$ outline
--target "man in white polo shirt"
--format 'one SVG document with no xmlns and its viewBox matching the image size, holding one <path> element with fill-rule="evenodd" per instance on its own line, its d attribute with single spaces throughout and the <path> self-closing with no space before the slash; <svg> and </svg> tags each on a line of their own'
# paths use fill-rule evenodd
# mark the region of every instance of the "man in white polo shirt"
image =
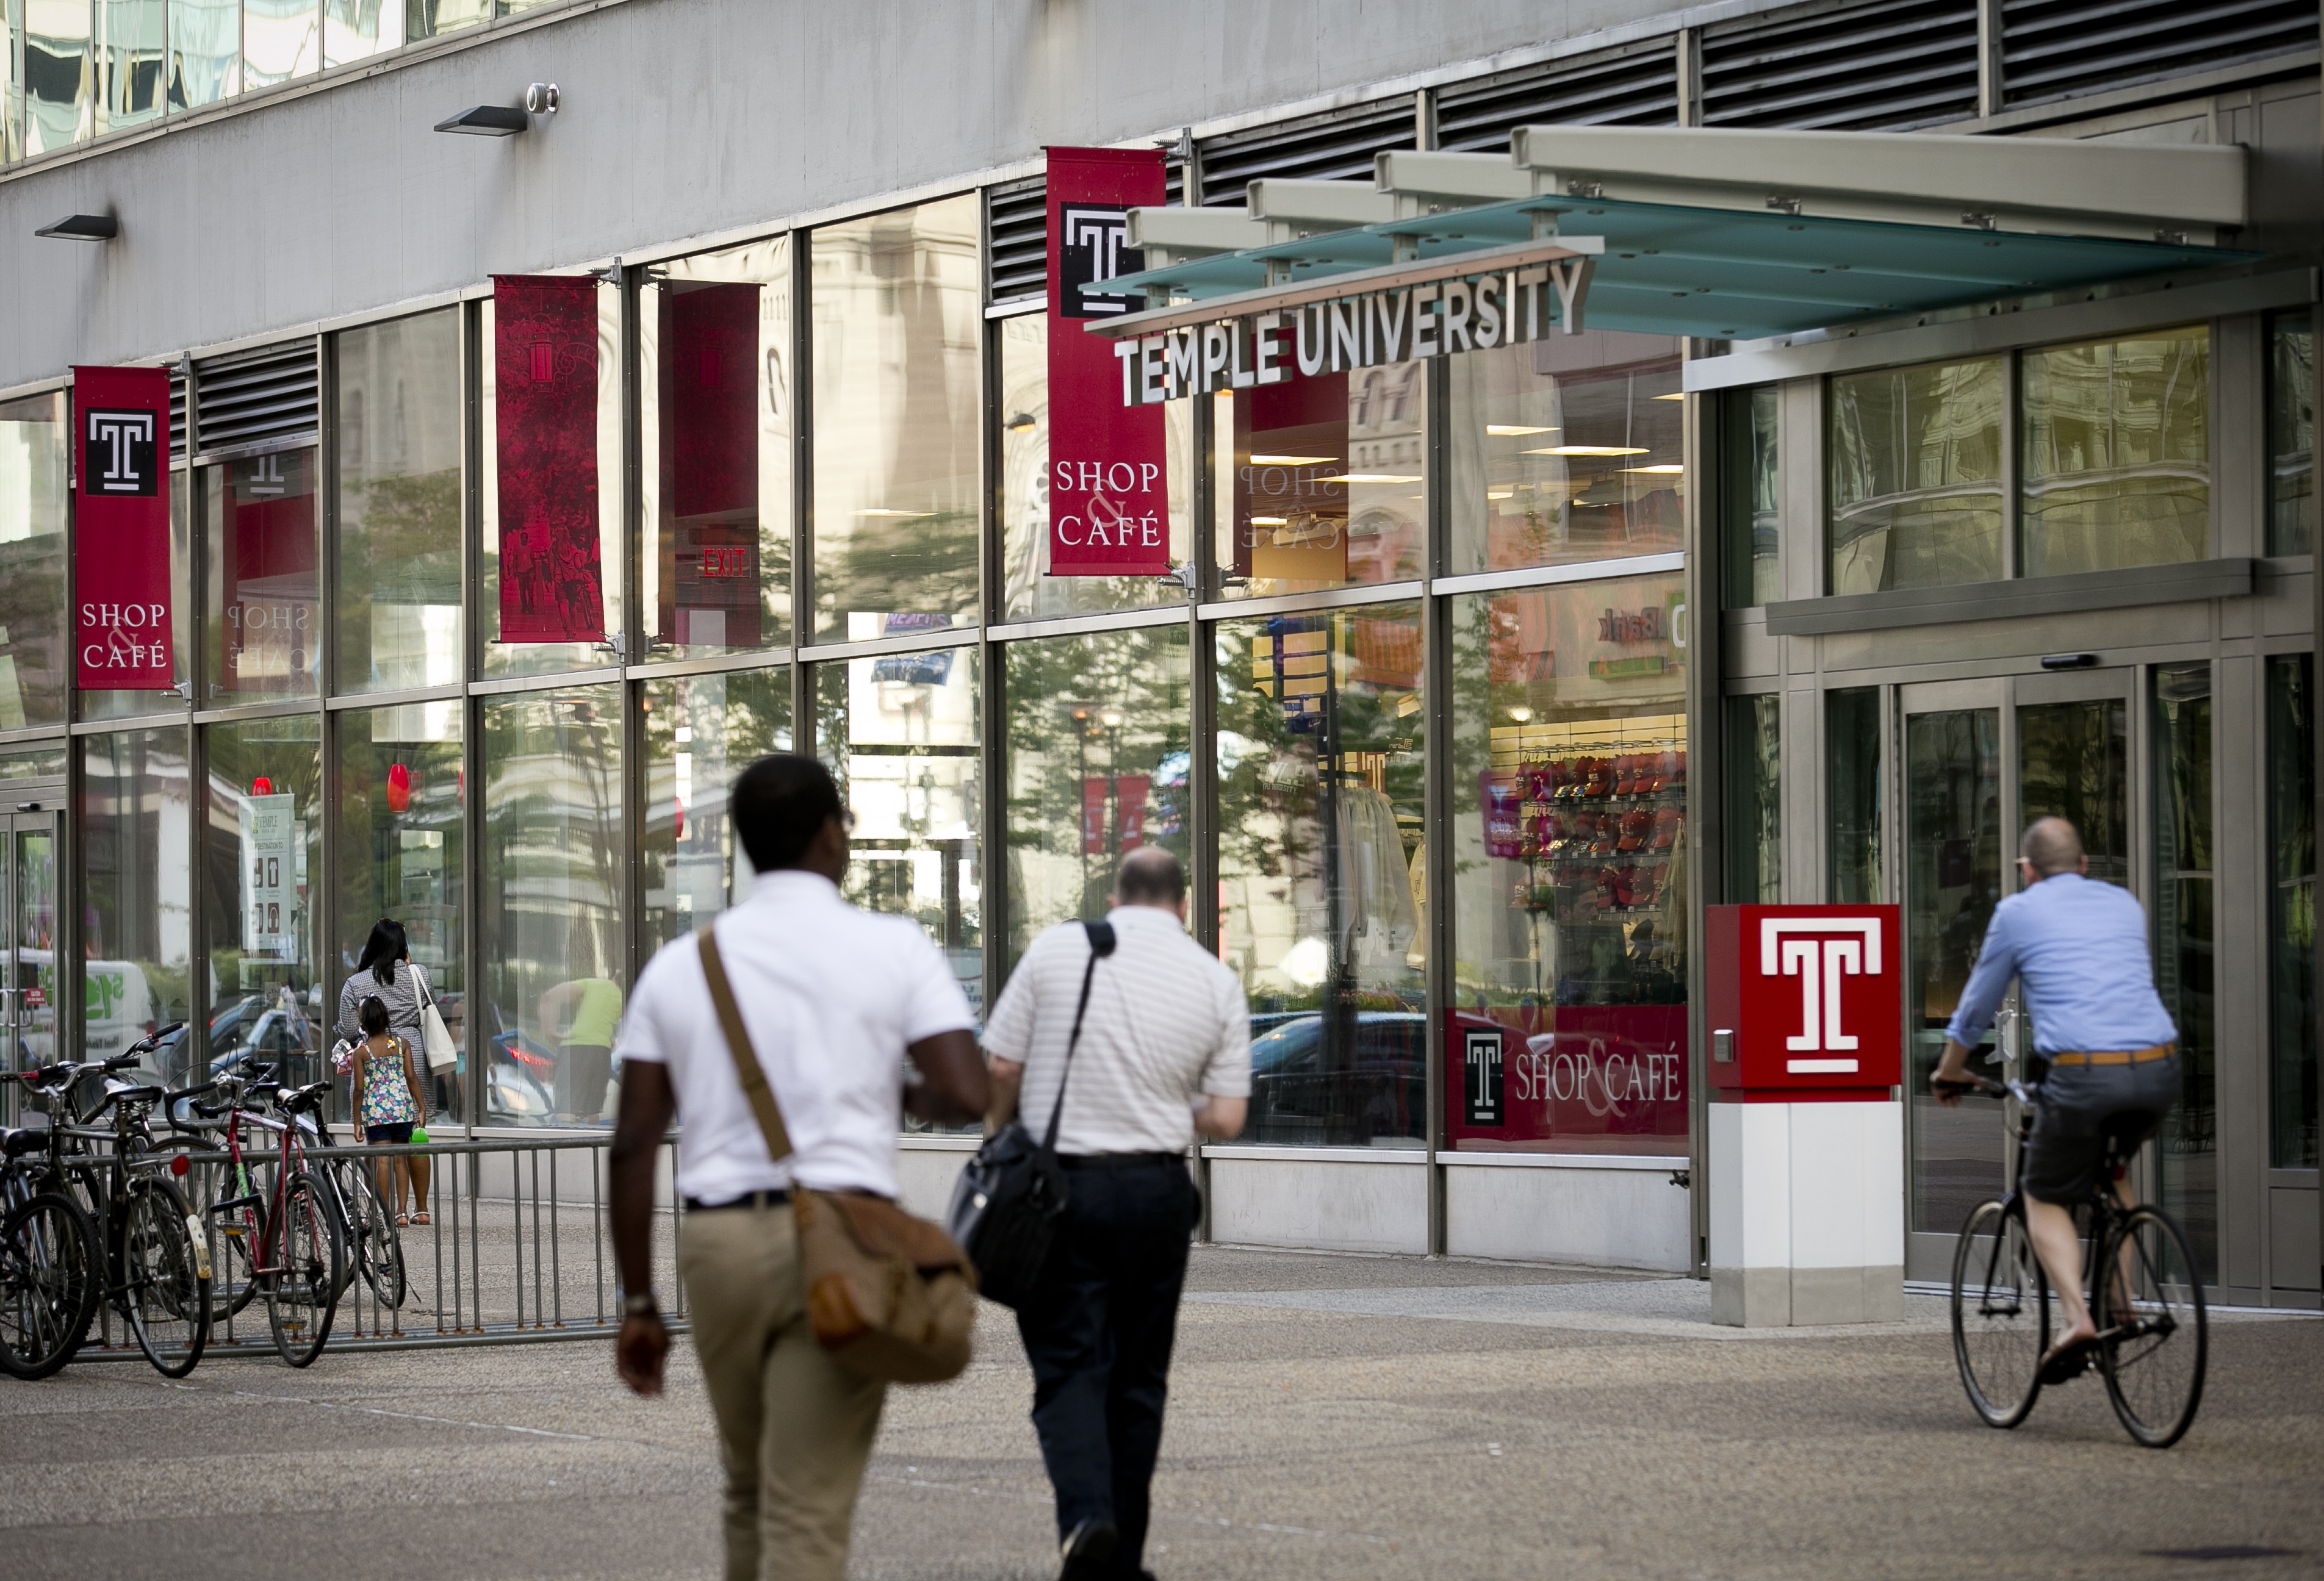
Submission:
<svg viewBox="0 0 2324 1581">
<path fill-rule="evenodd" d="M 738 778 L 729 804 L 736 832 L 758 875 L 746 899 L 715 920 L 719 954 L 794 1148 L 777 1163 L 742 1090 L 692 937 L 664 946 L 641 975 L 618 1043 L 623 1074 L 610 1169 L 612 1226 L 625 1303 L 616 1366 L 637 1393 L 659 1394 L 669 1339 L 651 1286 L 649 1254 L 656 1152 L 675 1112 L 684 1121 L 676 1184 L 687 1207 L 678 1253 L 696 1348 L 722 1440 L 727 1581 L 775 1577 L 838 1581 L 844 1572 L 853 1508 L 875 1435 L 885 1387 L 844 1369 L 816 1344 L 806 1315 L 789 1186 L 894 1197 L 900 1110 L 938 1121 L 973 1119 L 989 1102 L 988 1077 L 973 1041 L 972 1012 L 944 958 L 912 921 L 862 912 L 844 900 L 836 885 L 848 862 L 848 819 L 829 771 L 812 758 L 780 755 L 757 761 Z M 908 1057 L 924 1080 L 905 1089 Z"/>
<path fill-rule="evenodd" d="M 1057 1146 L 1068 1184 L 1067 1210 L 1036 1289 L 1019 1312 L 1019 1329 L 1036 1377 L 1033 1419 L 1055 1491 L 1065 1581 L 1141 1576 L 1150 1483 L 1158 1451 L 1176 1313 L 1199 1204 L 1185 1158 L 1196 1133 L 1228 1138 L 1242 1129 L 1250 1088 L 1248 1012 L 1237 976 L 1185 933 L 1185 878 L 1177 860 L 1161 847 L 1145 847 L 1124 859 L 1116 878 L 1113 953 L 1096 961 L 1059 1122 Z M 1069 1038 L 1093 945 L 1076 921 L 1038 935 L 1010 979 L 987 1027 L 997 1126 L 1019 1111 L 1038 1135 L 1057 1102 Z"/>
</svg>

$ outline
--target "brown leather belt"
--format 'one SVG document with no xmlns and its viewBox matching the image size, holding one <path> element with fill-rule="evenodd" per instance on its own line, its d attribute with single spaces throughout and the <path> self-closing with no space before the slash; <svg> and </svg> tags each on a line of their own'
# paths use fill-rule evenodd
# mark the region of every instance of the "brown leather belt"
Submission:
<svg viewBox="0 0 2324 1581">
<path fill-rule="evenodd" d="M 2172 1056 L 2176 1052 L 2175 1043 L 2166 1043 L 2133 1051 L 2064 1052 L 2047 1056 L 2052 1066 L 2112 1066 L 2150 1062 Z"/>
</svg>

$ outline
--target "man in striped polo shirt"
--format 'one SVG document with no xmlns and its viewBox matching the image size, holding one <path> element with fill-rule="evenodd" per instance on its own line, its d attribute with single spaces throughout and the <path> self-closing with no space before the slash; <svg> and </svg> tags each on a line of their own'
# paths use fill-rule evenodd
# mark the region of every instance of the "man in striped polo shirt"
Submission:
<svg viewBox="0 0 2324 1581">
<path fill-rule="evenodd" d="M 1150 1482 L 1160 1440 L 1176 1317 L 1199 1204 L 1185 1156 L 1196 1134 L 1231 1138 L 1243 1126 L 1250 1089 L 1248 1012 L 1237 976 L 1186 934 L 1185 872 L 1168 851 L 1148 845 L 1122 860 L 1108 919 L 1118 939 L 1113 953 L 1097 961 L 1059 1121 L 1057 1147 L 1069 1181 L 1069 1205 L 1036 1290 L 1019 1312 L 1019 1330 L 1037 1380 L 1033 1417 L 1056 1494 L 1065 1581 L 1141 1576 Z M 1036 938 L 998 1001 L 983 1037 L 993 1077 L 995 1126 L 1022 1112 L 1038 1135 L 1057 1103 L 1069 1037 L 1092 951 L 1084 927 L 1068 921 Z"/>
</svg>

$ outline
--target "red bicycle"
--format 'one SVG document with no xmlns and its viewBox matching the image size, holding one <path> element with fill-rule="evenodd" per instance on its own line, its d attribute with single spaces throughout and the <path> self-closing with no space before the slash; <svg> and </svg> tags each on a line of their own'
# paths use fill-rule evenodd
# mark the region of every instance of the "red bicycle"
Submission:
<svg viewBox="0 0 2324 1581">
<path fill-rule="evenodd" d="M 272 1080 L 273 1067 L 263 1067 L 253 1080 L 227 1081 L 227 1100 L 217 1106 L 194 1105 L 195 1112 L 208 1118 L 224 1118 L 223 1137 L 227 1161 L 218 1177 L 218 1194 L 207 1209 L 218 1227 L 224 1245 L 217 1294 L 230 1313 L 242 1310 L 255 1294 L 264 1301 L 275 1346 L 288 1365 L 304 1368 L 319 1355 L 328 1337 L 344 1278 L 345 1245 L 339 1227 L 309 1168 L 298 1115 L 317 1110 L 332 1085 L 327 1080 L 289 1089 Z M 274 1158 L 254 1165 L 245 1159 L 244 1135 L 252 1127 L 274 1138 Z M 272 1117 L 243 1107 L 252 1094 L 269 1099 L 281 1117 Z"/>
</svg>

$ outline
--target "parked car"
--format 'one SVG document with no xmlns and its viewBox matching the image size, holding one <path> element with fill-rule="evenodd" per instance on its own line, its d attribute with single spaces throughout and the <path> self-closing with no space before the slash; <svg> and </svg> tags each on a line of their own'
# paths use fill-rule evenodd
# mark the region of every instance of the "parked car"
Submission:
<svg viewBox="0 0 2324 1581">
<path fill-rule="evenodd" d="M 1355 1014 L 1353 1048 L 1327 1052 L 1323 1016 L 1312 1012 L 1279 1021 L 1252 1041 L 1252 1087 L 1250 1119 L 1243 1138 L 1252 1142 L 1293 1144 L 1369 1145 L 1375 1138 L 1417 1139 L 1425 1134 L 1426 1019 L 1421 1013 L 1368 1011 Z"/>
</svg>

